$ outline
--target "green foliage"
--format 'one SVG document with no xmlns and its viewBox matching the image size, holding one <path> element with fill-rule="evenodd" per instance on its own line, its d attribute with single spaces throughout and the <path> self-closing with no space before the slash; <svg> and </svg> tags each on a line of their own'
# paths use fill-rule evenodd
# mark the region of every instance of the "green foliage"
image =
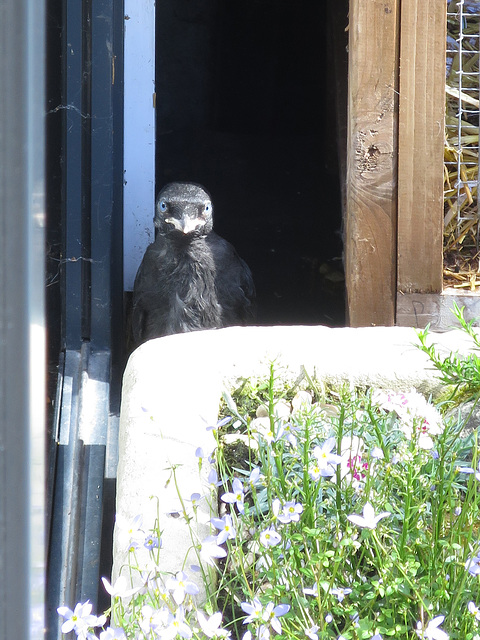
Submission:
<svg viewBox="0 0 480 640">
<path fill-rule="evenodd" d="M 478 495 L 475 474 L 458 473 L 462 445 L 457 424 L 443 424 L 439 413 L 418 394 L 393 394 L 345 392 L 327 402 L 302 408 L 281 419 L 275 413 L 277 402 L 270 392 L 268 421 L 261 423 L 254 417 L 246 420 L 248 437 L 257 441 L 261 480 L 250 489 L 243 515 L 234 508 L 230 509 L 237 537 L 227 540 L 228 556 L 217 581 L 222 602 L 234 603 L 259 597 L 262 602 L 289 603 L 290 611 L 282 620 L 283 636 L 297 639 L 314 627 L 317 638 L 370 638 L 375 635 L 413 638 L 418 621 L 425 625 L 438 614 L 446 616 L 444 624 L 453 638 L 464 638 L 477 632 L 478 621 L 467 610 L 467 603 L 480 598 L 478 580 L 464 568 L 469 557 L 477 552 Z M 314 473 L 318 452 L 329 438 L 334 438 L 333 454 L 341 457 L 341 464 L 332 464 L 324 477 Z M 362 512 L 368 502 L 376 513 L 389 511 L 374 528 L 358 527 L 348 517 Z M 302 505 L 298 521 L 280 522 L 279 515 L 286 504 Z M 242 636 L 242 612 L 237 603 L 230 621 L 237 638 Z M 282 540 L 271 546 L 262 541 L 262 533 L 271 528 L 278 532 Z M 226 487 L 238 469 L 223 469 L 222 477 Z M 274 387 L 274 373 L 272 369 L 269 388 Z M 259 633 L 259 625 L 249 625 Z M 245 480 L 252 473 L 244 470 Z"/>
<path fill-rule="evenodd" d="M 467 355 L 461 355 L 457 353 L 451 353 L 446 357 L 441 357 L 434 344 L 428 345 L 427 341 L 429 334 L 429 326 L 423 331 L 419 331 L 420 349 L 428 355 L 433 365 L 440 373 L 440 380 L 451 389 L 451 397 L 456 399 L 457 403 L 461 401 L 466 401 L 479 395 L 480 389 L 480 359 L 475 350 L 480 351 L 480 338 L 474 327 L 474 320 L 467 322 L 464 317 L 464 307 L 460 308 L 454 301 L 453 306 L 453 313 L 459 322 L 461 329 L 472 339 L 472 352 Z"/>
</svg>

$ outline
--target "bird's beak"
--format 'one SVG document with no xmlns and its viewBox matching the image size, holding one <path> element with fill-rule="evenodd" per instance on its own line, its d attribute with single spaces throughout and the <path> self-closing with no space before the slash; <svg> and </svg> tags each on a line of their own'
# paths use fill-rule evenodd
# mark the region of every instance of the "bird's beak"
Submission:
<svg viewBox="0 0 480 640">
<path fill-rule="evenodd" d="M 182 230 L 185 235 L 196 230 L 200 226 L 205 222 L 198 217 L 192 218 L 188 216 L 184 216 L 180 222 L 182 223 Z"/>
<path fill-rule="evenodd" d="M 181 219 L 173 218 L 166 218 L 165 222 L 173 225 L 177 230 L 181 231 L 185 234 L 195 231 L 197 227 L 201 226 L 204 222 L 200 217 L 192 218 L 187 215 L 181 217 Z"/>
</svg>

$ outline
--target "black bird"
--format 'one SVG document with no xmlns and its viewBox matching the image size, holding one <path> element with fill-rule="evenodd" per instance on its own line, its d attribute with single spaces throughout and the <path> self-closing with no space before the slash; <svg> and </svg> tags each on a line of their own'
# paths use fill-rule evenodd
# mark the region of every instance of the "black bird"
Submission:
<svg viewBox="0 0 480 640">
<path fill-rule="evenodd" d="M 165 186 L 158 196 L 154 221 L 156 229 L 156 239 L 147 249 L 135 279 L 133 296 L 132 328 L 135 345 L 152 338 L 197 330 L 249 324 L 254 321 L 255 291 L 252 277 L 249 267 L 239 256 L 232 245 L 213 231 L 213 208 L 210 196 L 202 186 L 193 183 L 175 182 Z"/>
</svg>

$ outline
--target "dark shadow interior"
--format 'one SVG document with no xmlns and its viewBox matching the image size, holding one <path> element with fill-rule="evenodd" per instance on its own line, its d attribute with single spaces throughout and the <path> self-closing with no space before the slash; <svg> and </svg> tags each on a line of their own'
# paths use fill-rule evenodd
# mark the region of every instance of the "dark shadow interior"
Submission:
<svg viewBox="0 0 480 640">
<path fill-rule="evenodd" d="M 178 0 L 166 0 L 156 6 L 157 76 L 157 190 L 174 179 L 199 182 L 211 192 L 217 232 L 233 243 L 252 270 L 258 292 L 258 324 L 324 324 L 336 326 L 345 324 L 344 282 L 342 276 L 341 195 L 346 85 L 346 47 L 347 1 L 328 9 L 318 0 Z"/>
</svg>

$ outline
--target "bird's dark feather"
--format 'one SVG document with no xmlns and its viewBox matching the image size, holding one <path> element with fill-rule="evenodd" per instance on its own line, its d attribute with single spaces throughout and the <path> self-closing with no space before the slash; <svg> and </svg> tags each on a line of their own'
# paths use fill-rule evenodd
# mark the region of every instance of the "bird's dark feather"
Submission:
<svg viewBox="0 0 480 640">
<path fill-rule="evenodd" d="M 147 249 L 135 280 L 133 302 L 132 325 L 134 342 L 138 344 L 154 337 L 205 329 L 247 324 L 254 321 L 255 291 L 250 270 L 244 261 L 240 258 L 231 244 L 210 230 L 203 236 L 201 231 L 186 235 L 168 226 Z M 199 199 L 205 196 L 206 192 L 199 187 Z M 190 206 L 192 185 L 188 185 Z M 162 227 L 161 219 L 157 226 Z M 211 230 L 211 218 L 208 225 Z"/>
</svg>

